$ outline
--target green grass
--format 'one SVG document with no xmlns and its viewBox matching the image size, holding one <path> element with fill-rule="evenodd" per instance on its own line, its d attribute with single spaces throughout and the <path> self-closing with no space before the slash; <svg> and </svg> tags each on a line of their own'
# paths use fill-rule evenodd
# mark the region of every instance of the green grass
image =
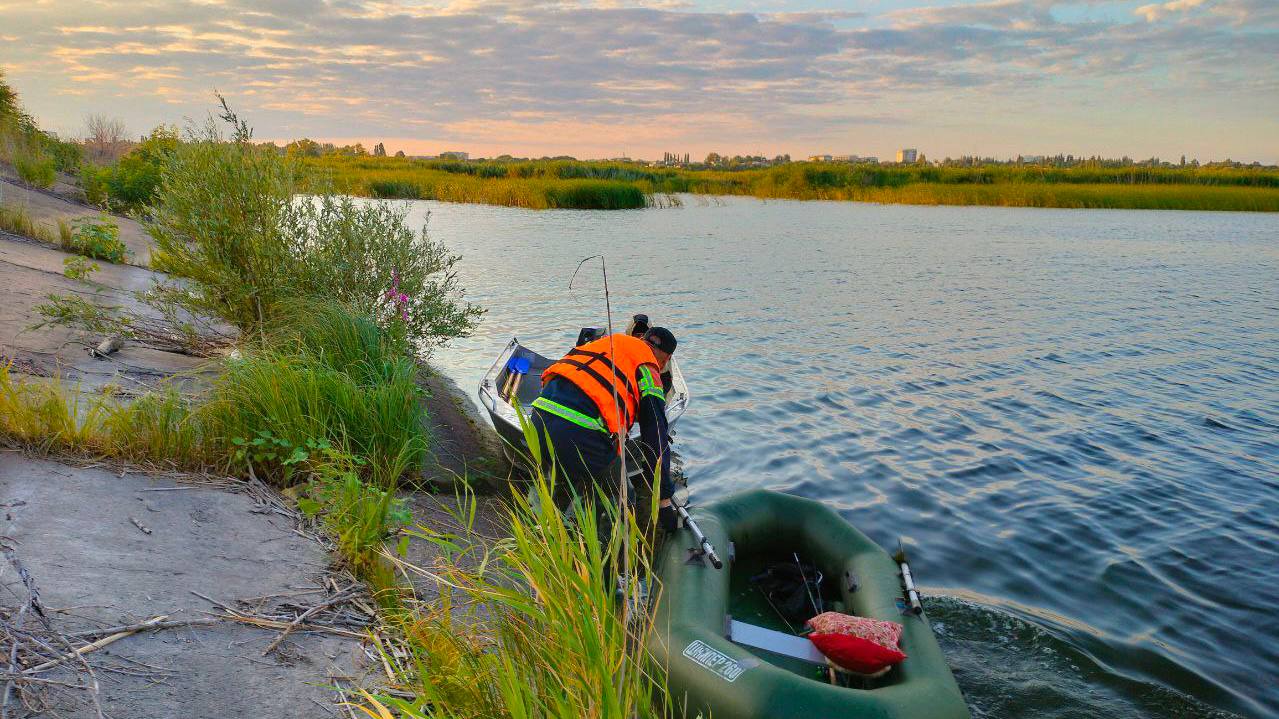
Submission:
<svg viewBox="0 0 1279 719">
<path fill-rule="evenodd" d="M 271 442 L 260 454 L 247 460 L 266 476 L 284 484 L 291 474 L 287 460 L 299 452 L 308 453 L 308 443 L 323 441 L 365 460 L 367 473 L 379 486 L 392 487 L 408 469 L 420 466 L 427 445 L 421 424 L 421 411 L 412 362 L 405 357 L 390 363 L 385 381 L 363 385 L 356 377 L 325 365 L 320 359 L 306 356 L 268 353 L 228 362 L 198 412 L 209 439 L 250 442 L 263 437 Z"/>
<path fill-rule="evenodd" d="M 385 536 L 407 519 L 394 494 L 401 479 L 421 468 L 428 445 L 413 361 L 403 351 L 402 342 L 381 332 L 371 320 L 334 305 L 296 303 L 291 309 L 297 321 L 286 330 L 278 326 L 240 359 L 226 359 L 207 389 L 188 397 L 171 387 L 159 388 L 130 401 L 104 393 L 89 393 L 59 380 L 14 376 L 7 365 L 0 365 L 0 439 L 36 452 L 112 458 L 151 466 L 255 476 L 279 486 L 306 484 L 302 509 L 322 520 L 332 533 L 346 562 L 386 601 L 393 601 L 395 576 L 380 554 Z"/>
<path fill-rule="evenodd" d="M 399 689 L 413 696 L 365 696 L 364 712 L 369 716 L 444 719 L 540 717 L 608 719 L 665 717 L 669 701 L 664 670 L 647 652 L 647 639 L 655 627 L 648 612 L 638 611 L 638 585 L 629 582 L 625 598 L 617 596 L 617 567 L 647 575 L 651 548 L 645 540 L 652 528 L 637 526 L 631 513 L 625 522 L 614 521 L 602 544 L 597 537 L 596 508 L 616 517 L 616 506 L 605 497 L 572 503 L 571 520 L 554 508 L 555 476 L 551 473 L 534 476 L 529 493 L 513 492 L 508 506 L 509 540 L 477 541 L 469 532 L 474 514 L 473 498 L 463 498 L 456 516 L 462 532 L 446 533 L 420 526 L 412 533 L 435 544 L 442 558 L 429 568 L 400 563 L 406 572 L 423 574 L 442 588 L 440 599 L 399 616 L 410 660 L 400 664 Z"/>
<path fill-rule="evenodd" d="M 1027 206 L 1040 207 L 1279 211 L 1279 170 L 1246 168 L 1078 167 L 1001 166 L 953 167 L 869 165 L 803 162 L 758 169 L 731 171 L 649 168 L 634 163 L 561 161 L 461 161 L 329 156 L 302 160 L 312 182 L 326 183 L 343 192 L 373 197 L 438 200 L 515 206 L 537 209 L 560 208 L 620 209 L 654 205 L 662 194 L 685 193 L 807 200 L 851 200 L 892 203 Z"/>
<path fill-rule="evenodd" d="M 407 472 L 420 468 L 427 446 L 413 360 L 394 351 L 399 346 L 376 335 L 370 345 L 341 344 L 367 331 L 371 321 L 333 307 L 311 307 L 330 322 L 327 338 L 315 331 L 310 339 L 336 349 L 330 355 L 282 340 L 249 350 L 242 359 L 226 359 L 207 389 L 192 397 L 183 397 L 171 388 L 153 391 L 127 403 L 110 396 L 86 394 L 55 380 L 22 380 L 5 373 L 0 378 L 0 434 L 37 449 L 99 455 L 192 469 L 247 470 L 280 485 L 291 484 L 327 461 L 327 449 L 358 458 L 357 474 L 382 487 L 394 487 Z M 364 358 L 351 364 L 345 360 L 358 354 Z"/>
</svg>

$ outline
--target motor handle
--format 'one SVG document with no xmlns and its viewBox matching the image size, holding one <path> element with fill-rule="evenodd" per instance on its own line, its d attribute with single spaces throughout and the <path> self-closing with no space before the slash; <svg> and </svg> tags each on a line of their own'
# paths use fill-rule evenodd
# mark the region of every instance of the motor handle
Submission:
<svg viewBox="0 0 1279 719">
<path fill-rule="evenodd" d="M 675 505 L 678 514 L 683 520 L 685 525 L 690 531 L 698 542 L 701 551 L 708 558 L 715 569 L 722 569 L 723 563 L 717 554 L 714 547 L 688 512 L 686 508 L 679 505 Z"/>
</svg>

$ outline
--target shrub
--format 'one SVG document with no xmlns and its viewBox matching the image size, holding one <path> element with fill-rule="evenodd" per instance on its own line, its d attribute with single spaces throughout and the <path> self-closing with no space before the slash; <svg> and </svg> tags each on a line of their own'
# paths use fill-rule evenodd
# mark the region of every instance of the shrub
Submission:
<svg viewBox="0 0 1279 719">
<path fill-rule="evenodd" d="M 88 282 L 92 274 L 100 269 L 99 265 L 96 262 L 92 262 L 83 257 L 77 256 L 65 258 L 63 262 L 64 268 L 63 274 L 67 278 L 83 282 Z"/>
<path fill-rule="evenodd" d="M 166 173 L 148 230 L 156 241 L 152 264 L 157 269 L 191 280 L 186 290 L 170 293 L 173 300 L 217 315 L 245 330 L 265 323 L 292 298 L 334 299 L 398 332 L 423 354 L 447 339 L 469 333 L 481 311 L 460 299 L 461 291 L 452 269 L 458 258 L 405 223 L 407 209 L 380 202 L 368 203 L 326 193 L 294 202 L 296 169 L 291 159 L 249 143 L 245 127 L 235 141 L 223 141 L 215 129 L 208 127 L 176 150 L 170 170 Z"/>
<path fill-rule="evenodd" d="M 83 159 L 83 148 L 77 143 L 62 140 L 52 133 L 46 132 L 40 132 L 40 139 L 41 148 L 44 155 L 51 159 L 57 171 L 64 172 L 74 172 L 79 166 Z"/>
<path fill-rule="evenodd" d="M 113 166 L 107 169 L 103 178 L 109 199 L 114 207 L 129 210 L 138 210 L 149 205 L 155 200 L 164 172 L 180 143 L 176 128 L 161 126 L 155 129 L 148 138 L 123 157 Z"/>
<path fill-rule="evenodd" d="M 94 205 L 102 207 L 107 206 L 109 194 L 108 181 L 110 174 L 110 169 L 90 164 L 85 164 L 80 169 L 80 183 L 87 202 Z"/>
<path fill-rule="evenodd" d="M 19 177 L 23 181 L 32 186 L 46 189 L 52 187 L 56 180 L 56 167 L 53 159 L 33 152 L 21 152 L 14 157 L 13 163 Z"/>
<path fill-rule="evenodd" d="M 127 260 L 128 251 L 123 241 L 119 239 L 119 226 L 103 213 L 98 219 L 87 217 L 78 218 L 72 223 L 73 231 L 69 240 L 63 242 L 63 250 L 95 259 L 100 259 L 115 263 L 122 263 Z"/>
</svg>

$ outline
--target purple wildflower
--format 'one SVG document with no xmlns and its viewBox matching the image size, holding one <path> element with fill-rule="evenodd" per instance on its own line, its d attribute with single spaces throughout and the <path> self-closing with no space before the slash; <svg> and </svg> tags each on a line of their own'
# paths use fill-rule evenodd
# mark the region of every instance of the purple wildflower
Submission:
<svg viewBox="0 0 1279 719">
<path fill-rule="evenodd" d="M 404 293 L 399 291 L 399 285 L 400 279 L 398 274 L 398 270 L 393 268 L 393 280 L 391 288 L 385 294 L 385 298 L 391 301 L 394 306 L 398 307 L 401 318 L 406 322 L 409 320 L 408 311 L 409 297 Z"/>
</svg>

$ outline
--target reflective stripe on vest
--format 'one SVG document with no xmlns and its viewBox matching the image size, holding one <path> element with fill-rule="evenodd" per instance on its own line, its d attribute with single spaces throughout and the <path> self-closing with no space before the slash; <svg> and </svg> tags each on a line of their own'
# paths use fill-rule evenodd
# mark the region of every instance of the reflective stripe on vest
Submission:
<svg viewBox="0 0 1279 719">
<path fill-rule="evenodd" d="M 651 369 L 647 366 L 642 366 L 639 368 L 640 382 L 639 386 L 641 399 L 647 396 L 653 396 L 665 402 L 665 395 L 663 387 L 660 383 L 655 382 Z"/>
<path fill-rule="evenodd" d="M 608 433 L 608 429 L 601 419 L 587 415 L 540 396 L 533 401 L 532 406 L 584 428 Z"/>
<path fill-rule="evenodd" d="M 633 425 L 637 416 L 641 393 L 635 379 L 640 368 L 646 364 L 655 370 L 657 363 L 651 346 L 642 340 L 628 335 L 614 334 L 585 344 L 571 350 L 560 360 L 550 365 L 542 374 L 543 386 L 555 377 L 562 377 L 582 390 L 600 410 L 600 415 L 610 433 L 625 434 Z"/>
</svg>

